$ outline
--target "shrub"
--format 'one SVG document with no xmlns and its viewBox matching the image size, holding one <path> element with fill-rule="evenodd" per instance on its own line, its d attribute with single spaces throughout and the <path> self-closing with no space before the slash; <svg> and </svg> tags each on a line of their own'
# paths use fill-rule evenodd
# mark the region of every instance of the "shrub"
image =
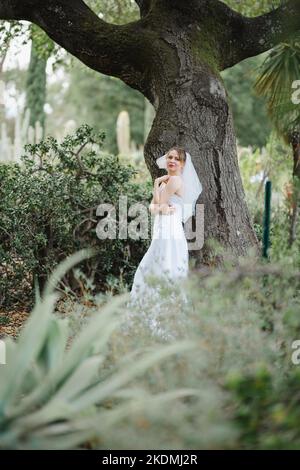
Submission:
<svg viewBox="0 0 300 470">
<path fill-rule="evenodd" d="M 238 266 L 232 267 L 229 254 L 225 265 L 220 269 L 205 270 L 192 273 L 184 288 L 190 302 L 187 308 L 177 311 L 168 302 L 170 293 L 166 291 L 166 311 L 162 313 L 162 325 L 167 325 L 178 334 L 196 342 L 197 347 L 195 351 L 188 352 L 180 363 L 169 360 L 144 375 L 139 381 L 140 386 L 150 385 L 153 392 L 160 392 L 181 386 L 200 389 L 200 396 L 187 401 L 176 410 L 168 411 L 160 418 L 150 410 L 142 415 L 147 427 L 141 435 L 136 419 L 127 420 L 105 438 L 105 445 L 129 447 L 129 436 L 141 448 L 146 445 L 156 448 L 163 442 L 169 449 L 178 444 L 182 448 L 229 449 L 300 448 L 299 419 L 299 366 L 292 364 L 292 342 L 300 338 L 299 305 L 300 272 L 283 255 L 280 261 L 269 263 L 248 257 L 240 258 Z M 151 344 L 153 336 L 149 325 L 151 318 L 157 318 L 157 305 L 153 305 L 153 310 L 149 310 L 147 318 L 138 311 L 133 325 L 129 330 L 126 339 L 120 334 L 114 336 L 114 350 L 117 358 L 129 350 L 136 351 L 143 345 Z M 158 328 L 156 338 L 161 342 L 160 333 Z M 127 318 L 123 318 L 126 326 Z M 185 328 L 181 328 L 184 320 Z"/>
<path fill-rule="evenodd" d="M 91 319 L 70 343 L 67 320 L 59 318 L 53 314 L 54 306 L 58 296 L 54 291 L 57 283 L 69 268 L 91 254 L 89 250 L 82 250 L 60 264 L 49 279 L 41 298 L 37 296 L 34 309 L 24 327 L 17 343 L 9 338 L 5 340 L 6 350 L 6 365 L 0 367 L 0 449 L 71 449 L 100 438 L 113 430 L 120 421 L 133 413 L 137 413 L 156 404 L 171 403 L 183 397 L 198 395 L 198 389 L 177 389 L 169 393 L 152 396 L 145 391 L 137 396 L 137 391 L 126 387 L 131 381 L 153 366 L 172 355 L 181 353 L 195 347 L 191 341 L 184 341 L 143 352 L 138 359 L 127 357 L 126 371 L 116 362 L 112 373 L 106 364 L 109 353 L 108 341 L 119 322 L 119 310 L 128 294 L 118 295 Z M 111 410 L 111 404 L 115 400 L 115 406 Z"/>
<path fill-rule="evenodd" d="M 0 398 L 0 435 L 2 448 L 71 448 L 81 446 L 103 449 L 131 449 L 133 441 L 135 449 L 209 449 L 300 448 L 299 421 L 299 367 L 292 362 L 292 342 L 299 339 L 300 273 L 289 265 L 284 257 L 277 263 L 267 263 L 244 257 L 233 268 L 229 256 L 222 268 L 193 273 L 183 286 L 189 301 L 182 310 L 169 311 L 174 308 L 168 301 L 171 293 L 167 287 L 162 290 L 161 314 L 163 321 L 162 325 L 180 335 L 180 342 L 172 337 L 162 346 L 160 334 L 156 336 L 149 327 L 149 320 L 157 317 L 157 304 L 150 305 L 147 319 L 135 311 L 128 311 L 124 304 L 128 294 L 118 295 L 100 309 L 88 309 L 91 314 L 72 337 L 66 321 L 53 311 L 55 296 L 53 289 L 65 273 L 54 272 L 40 300 L 38 293 L 36 305 L 17 343 L 6 340 L 10 368 L 1 367 Z M 134 324 L 127 325 L 127 314 L 137 313 Z M 81 263 L 81 256 L 76 255 L 76 261 Z M 67 260 L 65 266 L 70 267 L 71 261 Z M 125 335 L 124 324 L 129 327 Z"/>
<path fill-rule="evenodd" d="M 104 156 L 99 153 L 104 137 L 103 133 L 95 134 L 89 126 L 83 125 L 74 134 L 67 136 L 60 145 L 52 136 L 36 145 L 29 144 L 25 147 L 27 154 L 22 157 L 23 165 L 0 165 L 0 207 L 1 219 L 0 240 L 1 278 L 0 285 L 2 306 L 12 306 L 22 298 L 22 302 L 28 298 L 33 302 L 33 287 L 36 279 L 41 289 L 53 267 L 68 255 L 83 247 L 96 247 L 98 253 L 94 259 L 83 262 L 81 270 L 92 281 L 89 289 L 93 292 L 104 291 L 109 288 L 114 292 L 120 292 L 130 282 L 135 268 L 149 243 L 148 239 L 137 241 L 131 238 L 123 239 L 98 239 L 96 231 L 97 223 L 101 220 L 96 215 L 97 206 L 101 203 L 110 203 L 116 207 L 117 223 L 117 235 L 119 226 L 119 195 L 125 195 L 128 199 L 128 206 L 136 202 L 148 202 L 151 194 L 149 182 L 143 185 L 134 182 L 135 169 L 131 165 L 120 163 L 117 156 L 109 155 Z M 62 281 L 60 288 L 80 293 L 82 282 L 71 271 Z"/>
</svg>

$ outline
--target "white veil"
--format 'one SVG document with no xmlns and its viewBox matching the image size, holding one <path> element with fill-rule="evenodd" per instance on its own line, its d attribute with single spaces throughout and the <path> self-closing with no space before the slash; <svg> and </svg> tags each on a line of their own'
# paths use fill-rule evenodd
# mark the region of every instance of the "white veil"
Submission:
<svg viewBox="0 0 300 470">
<path fill-rule="evenodd" d="M 195 212 L 195 205 L 198 198 L 202 191 L 202 185 L 199 179 L 191 159 L 191 155 L 186 151 L 186 159 L 184 167 L 181 175 L 183 179 L 184 186 L 183 199 L 183 217 L 182 217 L 184 224 Z M 167 153 L 155 160 L 159 168 L 167 169 L 167 162 L 166 158 Z"/>
</svg>

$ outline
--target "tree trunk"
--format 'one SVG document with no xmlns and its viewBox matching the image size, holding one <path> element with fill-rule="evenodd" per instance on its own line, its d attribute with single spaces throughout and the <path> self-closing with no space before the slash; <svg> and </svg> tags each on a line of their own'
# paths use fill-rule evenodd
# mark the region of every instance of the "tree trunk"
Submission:
<svg viewBox="0 0 300 470">
<path fill-rule="evenodd" d="M 294 176 L 300 179 L 300 132 L 296 131 L 295 131 L 289 135 L 289 140 L 291 144 L 293 152 L 293 178 Z"/>
<path fill-rule="evenodd" d="M 259 254 L 258 240 L 252 226 L 239 171 L 235 135 L 231 111 L 221 75 L 204 57 L 192 53 L 192 49 L 182 38 L 175 34 L 165 39 L 169 43 L 167 55 L 163 45 L 159 55 L 160 60 L 153 71 L 153 104 L 156 110 L 156 115 L 145 146 L 145 160 L 154 180 L 161 172 L 156 166 L 155 159 L 164 153 L 173 145 L 179 145 L 189 151 L 203 187 L 203 190 L 197 202 L 204 205 L 204 247 L 197 252 L 191 251 L 190 254 L 196 258 L 196 266 L 202 264 L 211 264 L 214 260 L 208 242 L 209 238 L 213 238 L 235 255 L 245 255 L 250 247 L 254 247 L 254 251 Z M 196 226 L 197 233 L 202 227 Z"/>
<path fill-rule="evenodd" d="M 289 135 L 289 140 L 291 144 L 293 152 L 293 181 L 292 204 L 292 210 L 290 218 L 289 245 L 291 247 L 296 240 L 297 234 L 297 226 L 299 217 L 300 183 L 300 132 L 295 131 Z"/>
</svg>

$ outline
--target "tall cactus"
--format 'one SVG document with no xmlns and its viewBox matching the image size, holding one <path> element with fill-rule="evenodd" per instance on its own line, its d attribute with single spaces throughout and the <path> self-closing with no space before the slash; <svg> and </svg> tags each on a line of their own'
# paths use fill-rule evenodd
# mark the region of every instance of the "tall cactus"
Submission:
<svg viewBox="0 0 300 470">
<path fill-rule="evenodd" d="M 128 155 L 130 154 L 130 120 L 128 112 L 124 110 L 119 113 L 117 120 L 116 126 L 117 142 L 119 154 Z"/>
</svg>

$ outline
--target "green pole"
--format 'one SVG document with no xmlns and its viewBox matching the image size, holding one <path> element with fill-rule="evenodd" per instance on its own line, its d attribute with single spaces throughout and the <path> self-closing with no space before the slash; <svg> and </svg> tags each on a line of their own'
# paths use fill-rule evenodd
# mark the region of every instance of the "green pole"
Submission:
<svg viewBox="0 0 300 470">
<path fill-rule="evenodd" d="M 268 252 L 270 241 L 270 224 L 271 202 L 271 181 L 267 179 L 265 186 L 265 203 L 264 212 L 263 233 L 263 250 L 262 255 L 263 257 L 268 259 Z"/>
</svg>

